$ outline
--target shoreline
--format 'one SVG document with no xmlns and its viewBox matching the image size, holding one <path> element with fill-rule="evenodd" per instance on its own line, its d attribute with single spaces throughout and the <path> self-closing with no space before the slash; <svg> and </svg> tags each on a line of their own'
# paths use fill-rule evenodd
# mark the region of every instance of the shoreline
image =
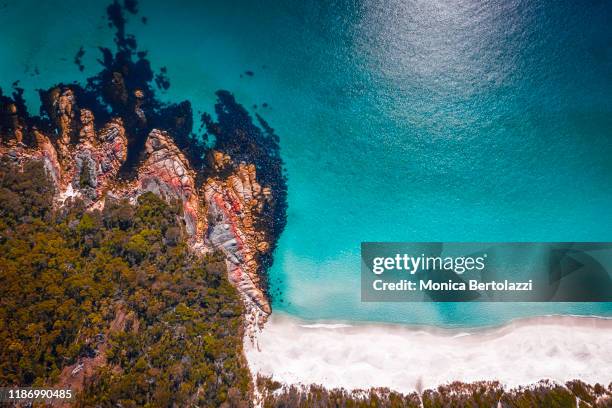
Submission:
<svg viewBox="0 0 612 408">
<path fill-rule="evenodd" d="M 546 379 L 561 383 L 576 379 L 592 384 L 601 383 L 606 386 L 612 379 L 609 369 L 612 364 L 612 317 L 560 315 L 542 316 L 516 319 L 500 326 L 468 328 L 448 328 L 365 322 L 304 321 L 287 314 L 273 313 L 253 343 L 245 339 L 244 352 L 253 376 L 267 376 L 285 385 L 307 386 L 313 384 L 323 385 L 326 389 L 343 388 L 349 391 L 383 387 L 402 393 L 419 392 L 453 382 L 497 381 L 508 387 L 527 386 Z"/>
<path fill-rule="evenodd" d="M 301 326 L 308 328 L 341 328 L 375 326 L 389 327 L 391 329 L 398 328 L 403 329 L 422 330 L 442 333 L 460 331 L 469 331 L 474 333 L 481 332 L 493 331 L 511 326 L 522 325 L 530 323 L 554 324 L 558 321 L 566 320 L 573 321 L 578 321 L 584 324 L 591 320 L 593 324 L 600 324 L 607 325 L 608 320 L 612 325 L 612 315 L 576 314 L 545 314 L 530 316 L 523 316 L 515 317 L 497 324 L 481 324 L 469 326 L 465 325 L 450 325 L 446 324 L 432 325 L 417 323 L 388 322 L 376 320 L 353 320 L 331 319 L 312 319 L 299 317 L 284 311 L 273 311 L 274 318 L 292 320 L 299 322 Z"/>
</svg>

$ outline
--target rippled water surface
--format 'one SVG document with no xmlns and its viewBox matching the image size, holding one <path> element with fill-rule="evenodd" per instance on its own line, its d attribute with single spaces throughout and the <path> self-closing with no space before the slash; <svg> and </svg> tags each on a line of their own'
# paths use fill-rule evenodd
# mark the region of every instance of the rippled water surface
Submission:
<svg viewBox="0 0 612 408">
<path fill-rule="evenodd" d="M 212 111 L 215 89 L 230 89 L 241 103 L 265 117 L 281 137 L 282 154 L 286 162 L 289 185 L 288 225 L 280 241 L 271 275 L 276 309 L 309 319 L 370 320 L 443 325 L 497 324 L 515 317 L 553 313 L 611 315 L 611 304 L 361 304 L 359 300 L 359 246 L 361 241 L 612 241 L 612 4 L 608 2 L 552 2 L 548 5 L 516 1 L 422 1 L 317 2 L 313 1 L 205 2 L 141 2 L 139 9 L 148 22 L 132 16 L 128 25 L 157 68 L 165 66 L 172 84 L 165 97 L 191 100 L 197 110 Z M 112 38 L 104 16 L 105 3 L 69 1 L 58 2 L 0 2 L 0 85 L 6 90 L 18 78 L 31 106 L 35 107 L 35 88 L 80 78 L 96 71 L 97 45 L 110 45 Z M 72 59 L 83 44 L 85 72 L 81 74 Z"/>
</svg>

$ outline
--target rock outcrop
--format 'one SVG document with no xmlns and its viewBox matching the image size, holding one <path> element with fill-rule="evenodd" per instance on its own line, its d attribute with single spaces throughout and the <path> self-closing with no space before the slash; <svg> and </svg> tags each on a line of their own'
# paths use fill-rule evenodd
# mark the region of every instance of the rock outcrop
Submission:
<svg viewBox="0 0 612 408">
<path fill-rule="evenodd" d="M 19 87 L 9 97 L 0 92 L 0 155 L 21 164 L 31 160 L 41 160 L 55 186 L 55 202 L 58 207 L 79 200 L 89 210 L 103 210 L 107 198 L 135 200 L 144 192 L 153 192 L 169 202 L 180 204 L 188 244 L 197 255 L 219 250 L 225 255 L 231 282 L 239 289 L 247 311 L 247 330 L 255 329 L 271 312 L 267 291 L 267 270 L 272 262 L 272 252 L 285 224 L 286 186 L 277 136 L 262 118 L 256 115 L 259 126 L 227 90 L 217 92 L 218 101 L 215 107 L 217 124 L 208 113 L 201 116 L 207 132 L 197 138 L 193 132 L 193 114 L 190 102 L 169 103 L 156 99 L 155 76 L 145 52 L 138 52 L 135 37 L 126 34 L 123 7 L 116 1 L 107 11 L 109 22 L 115 29 L 115 51 L 102 47 L 101 71 L 88 79 L 85 84 L 57 85 L 41 93 L 41 116 L 30 116 Z M 203 143 L 209 134 L 215 137 L 214 149 Z M 163 90 L 170 85 L 165 79 Z"/>
<path fill-rule="evenodd" d="M 230 281 L 253 303 L 247 310 L 249 319 L 254 322 L 260 321 L 260 316 L 268 316 L 271 312 L 268 301 L 261 288 L 259 254 L 267 252 L 270 246 L 266 239 L 266 234 L 255 229 L 254 224 L 263 209 L 263 201 L 267 199 L 262 193 L 262 188 L 256 180 L 256 171 L 254 165 L 239 164 L 234 172 L 225 180 L 214 178 L 209 179 L 204 187 L 204 196 L 208 211 L 208 216 L 211 224 L 207 238 L 214 247 L 219 249 L 225 254 L 228 267 Z"/>
<path fill-rule="evenodd" d="M 168 132 L 154 127 L 148 132 L 134 177 L 122 178 L 120 173 L 127 160 L 130 135 L 121 116 L 114 117 L 97 130 L 93 111 L 86 108 L 77 109 L 78 99 L 69 87 L 52 89 L 49 93 L 53 131 L 44 132 L 36 127 L 23 126 L 26 121 L 18 116 L 10 118 L 15 126 L 3 129 L 0 154 L 20 163 L 30 160 L 42 160 L 56 188 L 56 204 L 60 206 L 79 199 L 89 209 L 103 209 L 106 197 L 134 201 L 143 193 L 152 192 L 171 203 L 178 202 L 182 208 L 182 217 L 189 244 L 196 253 L 204 254 L 218 249 L 225 254 L 230 280 L 242 295 L 246 309 L 247 333 L 251 334 L 272 313 L 262 277 L 264 256 L 270 256 L 272 235 L 264 228 L 259 228 L 269 206 L 274 200 L 270 186 L 262 186 L 258 181 L 256 165 L 244 161 L 237 163 L 227 154 L 217 150 L 210 150 L 208 165 L 201 169 L 199 175 Z M 145 114 L 139 107 L 136 112 L 141 124 L 146 122 Z M 33 134 L 32 141 L 29 145 L 24 144 L 24 132 Z M 135 103 L 139 106 L 141 97 Z"/>
<path fill-rule="evenodd" d="M 126 194 L 136 196 L 148 191 L 152 192 L 170 202 L 174 200 L 181 202 L 183 210 L 183 218 L 187 234 L 191 243 L 201 243 L 205 226 L 205 218 L 201 207 L 195 180 L 196 176 L 184 154 L 178 148 L 167 133 L 154 128 L 149 134 L 145 144 L 145 152 L 146 158 L 138 169 L 138 177 L 135 185 L 130 187 Z"/>
</svg>

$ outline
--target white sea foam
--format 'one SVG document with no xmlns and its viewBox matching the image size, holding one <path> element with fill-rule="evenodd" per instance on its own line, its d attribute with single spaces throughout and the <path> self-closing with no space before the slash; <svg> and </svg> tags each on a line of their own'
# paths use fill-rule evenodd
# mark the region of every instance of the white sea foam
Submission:
<svg viewBox="0 0 612 408">
<path fill-rule="evenodd" d="M 587 317 L 557 316 L 523 319 L 495 329 L 453 330 L 374 324 L 355 325 L 326 323 L 310 324 L 274 313 L 258 337 L 256 346 L 246 341 L 245 350 L 252 372 L 270 376 L 284 384 L 321 384 L 329 388 L 364 389 L 372 387 L 387 387 L 404 393 L 434 387 L 454 381 L 472 382 L 482 380 L 497 380 L 510 387 L 525 385 L 545 379 L 563 382 L 577 378 L 590 383 L 600 382 L 607 385 L 612 379 L 612 319 Z"/>
</svg>

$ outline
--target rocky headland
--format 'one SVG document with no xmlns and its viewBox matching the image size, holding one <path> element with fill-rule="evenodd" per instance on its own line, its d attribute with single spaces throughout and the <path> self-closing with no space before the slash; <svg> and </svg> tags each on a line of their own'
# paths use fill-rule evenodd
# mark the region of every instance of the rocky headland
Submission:
<svg viewBox="0 0 612 408">
<path fill-rule="evenodd" d="M 84 84 L 59 84 L 40 92 L 41 108 L 39 115 L 31 115 L 26 108 L 21 89 L 15 88 L 11 95 L 0 94 L 0 155 L 21 166 L 30 161 L 42 162 L 55 187 L 54 201 L 57 208 L 78 201 L 88 210 L 102 210 L 109 200 L 128 200 L 134 204 L 143 193 L 152 192 L 170 203 L 180 203 L 184 238 L 194 253 L 203 255 L 219 250 L 225 255 L 230 281 L 239 291 L 246 309 L 245 329 L 249 335 L 272 313 L 267 293 L 266 271 L 272 261 L 272 251 L 285 222 L 286 188 L 277 136 L 262 118 L 253 119 L 228 91 L 218 91 L 217 120 L 206 114 L 201 117 L 207 131 L 201 135 L 193 133 L 193 113 L 189 102 L 161 103 L 156 96 L 153 72 L 144 52 L 136 52 L 136 40 L 125 33 L 125 10 L 116 1 L 107 10 L 110 22 L 116 29 L 117 51 L 102 48 L 102 70 Z M 210 134 L 217 140 L 212 147 L 205 143 Z"/>
</svg>

